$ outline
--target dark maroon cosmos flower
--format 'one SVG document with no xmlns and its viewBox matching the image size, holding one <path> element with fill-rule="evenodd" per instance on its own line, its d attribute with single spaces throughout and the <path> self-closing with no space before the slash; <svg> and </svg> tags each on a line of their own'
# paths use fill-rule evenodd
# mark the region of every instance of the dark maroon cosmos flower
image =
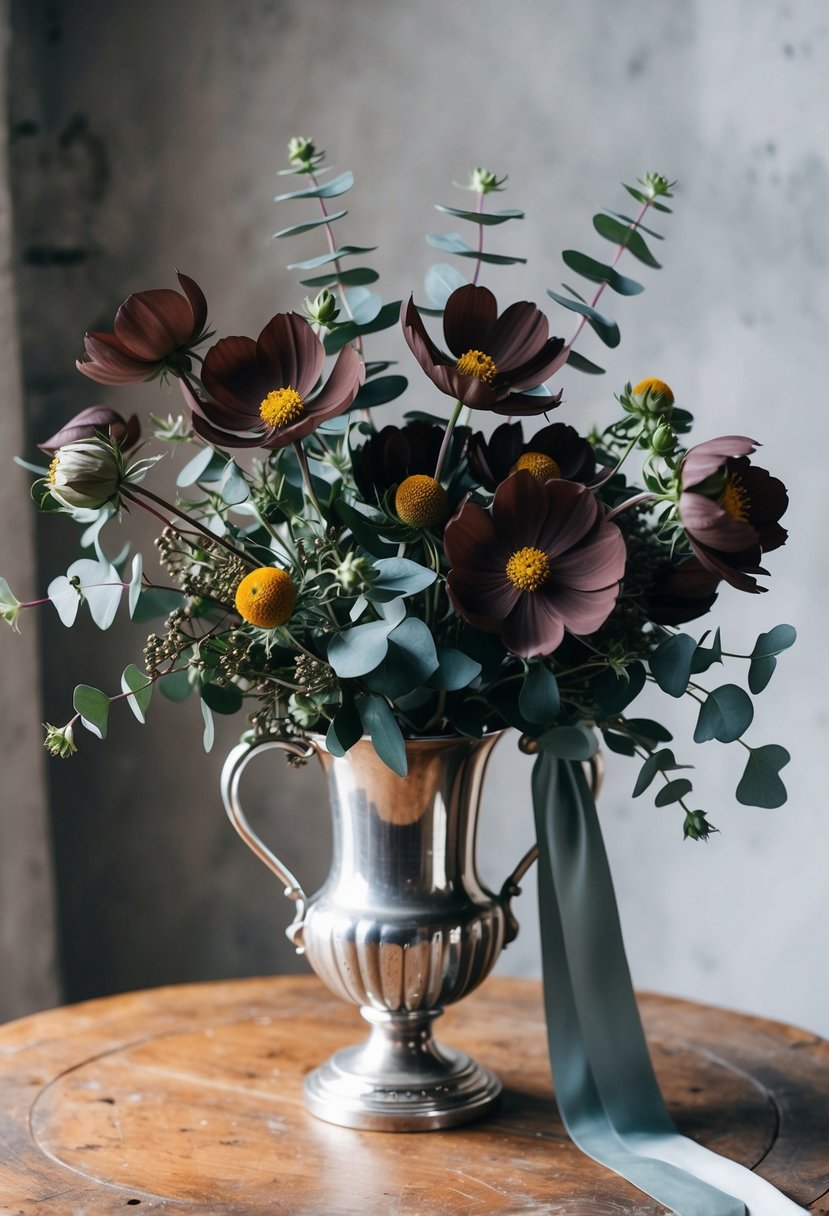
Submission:
<svg viewBox="0 0 829 1216">
<path fill-rule="evenodd" d="M 748 458 L 758 444 L 745 436 L 723 436 L 698 445 L 687 452 L 680 467 L 681 493 L 678 504 L 678 512 L 693 554 L 706 569 L 738 589 L 756 593 L 764 590 L 753 576 L 768 573 L 759 564 L 763 553 L 785 544 L 787 532 L 778 522 L 788 506 L 787 492 L 783 483 L 763 469 L 753 466 Z"/>
<path fill-rule="evenodd" d="M 541 429 L 525 443 L 521 422 L 499 424 L 488 441 L 479 431 L 471 437 L 469 451 L 470 471 L 480 484 L 492 490 L 513 472 L 524 467 L 542 482 L 554 478 L 589 483 L 595 475 L 596 464 L 593 446 L 580 436 L 574 428 L 564 423 L 553 423 Z"/>
<path fill-rule="evenodd" d="M 176 272 L 184 295 L 172 289 L 157 289 L 132 294 L 118 309 L 114 323 L 114 334 L 93 331 L 84 335 L 85 357 L 75 362 L 78 370 L 91 379 L 104 384 L 124 384 L 151 379 L 168 369 L 173 374 L 190 369 L 189 351 L 203 339 L 207 318 L 207 304 L 203 293 L 193 279 Z"/>
<path fill-rule="evenodd" d="M 137 445 L 140 435 L 140 426 L 137 416 L 133 414 L 127 422 L 116 411 L 100 406 L 93 406 L 82 411 L 74 417 L 49 439 L 37 446 L 48 455 L 54 456 L 59 448 L 74 441 L 91 438 L 99 434 L 108 435 L 123 451 L 127 451 Z"/>
<path fill-rule="evenodd" d="M 208 350 L 202 368 L 202 381 L 209 399 L 199 399 L 184 381 L 182 388 L 193 413 L 193 429 L 209 443 L 226 447 L 281 448 L 312 433 L 322 423 L 344 412 L 354 399 L 365 376 L 365 366 L 351 345 L 342 348 L 326 384 L 312 397 L 312 393 L 322 373 L 325 356 L 323 344 L 308 322 L 297 313 L 274 315 L 256 339 L 241 336 L 222 339 Z"/>
<path fill-rule="evenodd" d="M 389 489 L 399 485 L 408 477 L 414 475 L 433 476 L 446 429 L 439 424 L 417 419 L 401 427 L 389 425 L 370 436 L 361 448 L 354 448 L 352 461 L 355 481 L 364 499 L 382 498 Z M 455 427 L 451 439 L 453 454 L 447 463 L 454 464 L 468 437 L 468 428 Z"/>
<path fill-rule="evenodd" d="M 411 298 L 401 309 L 401 321 L 405 339 L 424 371 L 441 391 L 461 401 L 468 407 L 509 415 L 536 415 L 558 406 L 561 395 L 546 397 L 529 396 L 526 391 L 538 387 L 566 362 L 568 356 L 563 339 L 549 337 L 548 320 L 534 304 L 524 301 L 512 304 L 499 316 L 495 297 L 487 288 L 465 284 L 452 293 L 447 301 L 443 320 L 445 340 L 451 354 L 441 351 L 429 337 L 421 317 Z"/>
<path fill-rule="evenodd" d="M 495 493 L 491 514 L 479 505 L 467 502 L 445 528 L 444 543 L 450 570 L 447 579 L 449 598 L 461 616 L 478 629 L 499 633 L 504 646 L 524 658 L 550 654 L 560 645 L 566 630 L 576 635 L 592 634 L 604 623 L 615 605 L 627 556 L 620 528 L 606 520 L 603 509 L 588 488 L 572 482 L 553 480 L 542 483 L 523 469 L 502 482 Z"/>
<path fill-rule="evenodd" d="M 666 565 L 657 571 L 645 605 L 645 613 L 652 622 L 665 625 L 679 625 L 699 618 L 708 612 L 717 598 L 720 577 L 708 569 L 693 555 L 678 563 Z"/>
</svg>

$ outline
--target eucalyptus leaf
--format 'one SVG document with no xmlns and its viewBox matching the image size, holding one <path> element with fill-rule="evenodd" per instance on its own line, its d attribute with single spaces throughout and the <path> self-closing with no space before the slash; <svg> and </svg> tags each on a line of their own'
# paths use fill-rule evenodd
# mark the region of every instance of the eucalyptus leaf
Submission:
<svg viewBox="0 0 829 1216">
<path fill-rule="evenodd" d="M 321 185 L 313 186 L 275 196 L 274 201 L 278 202 L 300 198 L 326 198 L 335 197 L 347 192 L 354 185 L 354 176 L 351 171 L 347 171 Z"/>
<path fill-rule="evenodd" d="M 748 678 L 749 688 L 752 694 L 757 695 L 763 691 L 770 681 L 777 665 L 777 658 L 771 655 L 752 658 L 749 665 Z"/>
<path fill-rule="evenodd" d="M 132 619 L 137 623 L 142 623 L 166 616 L 175 609 L 182 606 L 184 595 L 182 591 L 160 588 L 149 588 L 141 591 L 135 608 L 132 614 Z"/>
<path fill-rule="evenodd" d="M 613 268 L 575 250 L 566 250 L 561 254 L 566 265 L 590 281 L 607 284 L 611 289 L 624 296 L 632 296 L 644 292 L 644 286 L 634 280 L 620 274 Z"/>
<path fill-rule="evenodd" d="M 187 669 L 166 674 L 158 681 L 160 692 L 166 699 L 177 703 L 183 701 L 193 693 L 194 686 Z"/>
<path fill-rule="evenodd" d="M 437 263 L 430 266 L 427 271 L 424 282 L 425 291 L 431 303 L 437 308 L 442 310 L 451 294 L 460 287 L 466 285 L 467 281 L 456 268 L 449 264 L 443 263 Z"/>
<path fill-rule="evenodd" d="M 203 737 L 203 747 L 205 752 L 209 753 L 212 749 L 215 738 L 215 730 L 214 721 L 210 709 L 205 701 L 200 698 L 200 707 L 204 724 Z"/>
<path fill-rule="evenodd" d="M 402 375 L 381 376 L 367 381 L 360 388 L 353 404 L 353 409 L 360 409 L 371 408 L 387 403 L 400 397 L 409 385 L 406 377 Z"/>
<path fill-rule="evenodd" d="M 438 660 L 431 632 L 423 621 L 414 617 L 407 617 L 389 634 L 387 655 L 377 668 L 364 677 L 364 682 L 372 691 L 380 693 L 391 700 L 396 700 L 420 688 L 437 668 Z"/>
<path fill-rule="evenodd" d="M 337 757 L 343 757 L 357 741 L 363 736 L 363 726 L 360 716 L 352 700 L 348 699 L 340 706 L 329 725 L 326 736 L 326 747 L 331 754 Z"/>
<path fill-rule="evenodd" d="M 593 217 L 593 225 L 595 229 L 602 237 L 624 248 L 640 261 L 652 268 L 657 270 L 661 267 L 649 250 L 644 239 L 637 230 L 626 225 L 611 215 L 599 213 Z"/>
<path fill-rule="evenodd" d="M 134 715 L 141 724 L 145 724 L 146 712 L 151 700 L 153 688 L 153 684 L 146 673 L 142 672 L 133 664 L 129 664 L 122 673 L 121 682 L 122 691 L 129 694 L 126 699 Z"/>
<path fill-rule="evenodd" d="M 768 744 L 752 750 L 736 792 L 737 799 L 741 804 L 766 809 L 776 809 L 785 803 L 787 796 L 786 788 L 779 776 L 780 770 L 788 764 L 791 758 L 789 752 L 782 746 L 775 744 Z"/>
<path fill-rule="evenodd" d="M 204 446 L 186 463 L 178 473 L 176 479 L 176 485 L 180 488 L 188 487 L 197 483 L 206 472 L 212 461 L 221 467 L 221 459 L 210 446 Z"/>
<path fill-rule="evenodd" d="M 115 618 L 124 588 L 119 573 L 111 563 L 82 558 L 74 562 L 66 572 L 69 579 L 77 578 L 80 582 L 80 589 L 88 605 L 93 622 L 102 630 L 109 628 Z"/>
<path fill-rule="evenodd" d="M 244 699 L 241 689 L 233 683 L 227 683 L 223 685 L 212 683 L 208 683 L 202 686 L 201 693 L 202 699 L 213 712 L 225 715 L 235 714 L 242 707 Z"/>
<path fill-rule="evenodd" d="M 302 234 L 328 224 L 333 223 L 347 215 L 347 209 L 334 212 L 330 212 L 326 216 L 287 227 L 274 233 L 272 239 L 279 239 Z"/>
<path fill-rule="evenodd" d="M 664 748 L 650 754 L 642 766 L 633 790 L 633 797 L 638 797 L 646 790 L 659 772 L 665 772 L 690 767 L 677 764 L 672 749 Z"/>
<path fill-rule="evenodd" d="M 382 620 L 354 626 L 340 633 L 332 636 L 328 645 L 328 661 L 338 676 L 345 679 L 358 678 L 374 670 L 385 658 L 388 648 L 388 635 L 395 626 L 388 621 Z"/>
<path fill-rule="evenodd" d="M 650 744 L 671 742 L 673 737 L 670 731 L 660 723 L 644 718 L 626 719 L 627 727 L 636 738 Z"/>
<path fill-rule="evenodd" d="M 433 584 L 437 576 L 435 571 L 409 559 L 398 557 L 388 557 L 377 560 L 374 564 L 375 575 L 372 580 L 370 589 L 365 593 L 369 601 L 380 600 L 386 601 L 401 596 L 412 595 Z"/>
<path fill-rule="evenodd" d="M 605 370 L 578 352 L 571 349 L 568 355 L 566 366 L 586 374 L 595 375 L 601 375 L 605 374 Z"/>
<path fill-rule="evenodd" d="M 483 212 L 471 211 L 444 205 L 435 204 L 436 209 L 445 214 L 484 226 L 496 226 L 512 220 L 525 219 L 525 213 L 515 209 L 504 209 L 493 212 Z"/>
<path fill-rule="evenodd" d="M 361 255 L 375 251 L 377 247 L 365 247 L 350 245 L 344 245 L 328 253 L 288 265 L 286 269 L 313 270 L 350 256 Z"/>
<path fill-rule="evenodd" d="M 143 559 L 141 553 L 136 553 L 134 556 L 131 569 L 131 576 L 128 591 L 128 606 L 130 618 L 134 618 L 136 609 L 142 590 Z"/>
<path fill-rule="evenodd" d="M 706 672 L 714 663 L 722 663 L 722 650 L 720 628 L 715 632 L 711 647 L 704 647 L 701 641 L 698 645 L 693 658 L 692 667 L 692 674 L 700 674 Z"/>
<path fill-rule="evenodd" d="M 321 288 L 339 286 L 349 287 L 364 286 L 377 282 L 380 275 L 372 269 L 365 267 L 354 267 L 300 281 L 300 285 L 313 288 Z"/>
<path fill-rule="evenodd" d="M 754 714 L 753 705 L 747 693 L 737 685 L 728 684 L 711 691 L 701 706 L 694 734 L 694 741 L 700 743 L 714 739 L 724 743 L 734 742 L 741 737 L 751 724 Z"/>
<path fill-rule="evenodd" d="M 556 720 L 560 711 L 560 698 L 556 677 L 544 663 L 537 663 L 531 669 L 521 684 L 519 696 L 519 707 L 523 716 L 532 722 L 549 726 Z"/>
<path fill-rule="evenodd" d="M 73 698 L 73 705 L 76 712 L 80 715 L 83 726 L 100 739 L 106 738 L 110 698 L 99 689 L 85 685 L 77 685 L 74 691 Z"/>
<path fill-rule="evenodd" d="M 76 586 L 64 575 L 59 575 L 48 584 L 47 595 L 55 608 L 61 621 L 66 627 L 70 627 L 74 624 L 81 602 L 81 596 Z"/>
<path fill-rule="evenodd" d="M 355 700 L 364 731 L 370 736 L 375 750 L 382 761 L 399 776 L 403 777 L 407 776 L 407 759 L 405 745 L 400 728 L 388 704 L 381 696 L 360 694 Z"/>
<path fill-rule="evenodd" d="M 378 293 L 369 291 L 364 285 L 350 288 L 346 292 L 346 297 L 353 322 L 359 325 L 368 324 L 375 319 L 379 313 L 382 305 L 382 298 Z"/>
<path fill-rule="evenodd" d="M 609 716 L 619 714 L 639 695 L 646 681 L 646 672 L 642 662 L 636 661 L 627 666 L 624 673 L 617 673 L 608 668 L 592 681 L 591 688 L 599 707 Z"/>
<path fill-rule="evenodd" d="M 773 627 L 770 631 L 760 634 L 751 653 L 751 658 L 760 658 L 774 656 L 791 647 L 796 640 L 796 631 L 794 627 L 788 624 L 781 624 Z"/>
<path fill-rule="evenodd" d="M 600 339 L 609 347 L 614 348 L 619 345 L 621 337 L 618 325 L 613 319 L 579 300 L 567 298 L 547 288 L 547 293 L 551 298 L 564 307 L 586 318 L 591 327 Z"/>
<path fill-rule="evenodd" d="M 657 792 L 654 802 L 657 807 L 662 807 L 679 801 L 685 797 L 693 789 L 691 781 L 686 778 L 680 778 L 669 782 Z"/>
<path fill-rule="evenodd" d="M 445 691 L 455 691 L 465 688 L 481 674 L 481 664 L 460 650 L 444 646 L 436 646 L 438 665 L 427 681 L 430 687 Z"/>
<path fill-rule="evenodd" d="M 401 301 L 397 300 L 385 305 L 380 310 L 376 317 L 372 321 L 362 325 L 351 322 L 345 323 L 326 335 L 324 342 L 325 352 L 329 355 L 337 353 L 344 346 L 357 337 L 382 331 L 399 323 Z"/>
<path fill-rule="evenodd" d="M 694 655 L 697 648 L 697 642 L 688 635 L 679 633 L 663 641 L 649 657 L 649 664 L 652 675 L 661 689 L 669 695 L 678 698 L 684 695 L 691 675 Z"/>
<path fill-rule="evenodd" d="M 632 739 L 625 735 L 611 730 L 607 728 L 602 728 L 602 736 L 607 747 L 612 751 L 618 754 L 633 757 L 636 753 L 636 746 Z"/>
</svg>

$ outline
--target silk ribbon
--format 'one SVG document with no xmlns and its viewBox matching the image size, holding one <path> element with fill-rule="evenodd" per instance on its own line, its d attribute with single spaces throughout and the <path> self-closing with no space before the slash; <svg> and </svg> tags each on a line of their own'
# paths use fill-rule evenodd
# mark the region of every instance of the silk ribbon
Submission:
<svg viewBox="0 0 829 1216">
<path fill-rule="evenodd" d="M 532 782 L 539 854 L 539 901 L 545 1001 L 549 1050 L 559 1111 L 569 1135 L 583 1152 L 631 1182 L 678 1216 L 808 1216 L 807 1212 L 756 1174 L 679 1134 L 669 1115 L 654 1074 L 632 988 L 609 867 L 595 805 L 580 763 L 540 755 L 535 764 Z"/>
</svg>

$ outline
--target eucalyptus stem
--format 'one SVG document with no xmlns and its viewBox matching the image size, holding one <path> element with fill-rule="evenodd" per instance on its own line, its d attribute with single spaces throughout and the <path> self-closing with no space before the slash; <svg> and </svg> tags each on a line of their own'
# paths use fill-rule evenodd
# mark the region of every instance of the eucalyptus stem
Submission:
<svg viewBox="0 0 829 1216">
<path fill-rule="evenodd" d="M 483 251 L 484 233 L 484 224 L 478 223 L 477 258 L 474 273 L 471 281 L 473 286 L 477 284 L 482 265 L 482 260 L 481 255 Z M 479 215 L 483 214 L 484 193 L 479 193 L 476 205 L 476 213 Z"/>
<path fill-rule="evenodd" d="M 325 230 L 330 253 L 334 253 L 338 247 L 331 224 L 328 220 L 328 211 L 323 197 L 317 197 L 322 216 L 326 219 Z M 337 286 L 345 311 L 352 322 L 355 320 L 349 304 L 346 290 L 342 283 L 338 281 Z M 361 335 L 356 335 L 355 344 L 358 353 L 362 354 L 363 346 Z M 309 176 L 315 190 L 319 188 L 319 180 L 312 171 Z M 336 258 L 332 261 L 339 279 L 341 268 L 340 259 Z"/>
<path fill-rule="evenodd" d="M 463 406 L 463 401 L 457 400 L 451 416 L 448 422 L 439 453 L 435 469 L 434 480 L 439 481 L 447 455 L 452 434 Z"/>
<path fill-rule="evenodd" d="M 611 510 L 605 518 L 609 521 L 630 508 L 648 502 L 656 500 L 658 496 L 654 493 L 646 491 L 632 497 Z"/>
<path fill-rule="evenodd" d="M 170 521 L 143 501 L 144 496 L 155 503 L 191 525 L 206 537 L 249 565 L 256 567 L 253 559 L 243 551 L 221 537 L 213 533 L 200 522 L 146 488 L 137 484 L 132 484 L 128 487 L 122 484 L 120 491 L 122 496 L 141 506 L 159 519 L 168 527 L 174 526 Z"/>
<path fill-rule="evenodd" d="M 633 222 L 628 226 L 630 230 L 635 232 L 641 223 L 653 200 L 648 199 L 641 207 Z M 563 348 L 568 351 L 573 345 L 579 335 L 587 320 L 587 316 L 581 316 L 571 336 Z M 590 301 L 590 309 L 594 308 L 608 283 L 604 281 L 599 284 L 593 297 Z M 621 243 L 617 248 L 610 266 L 614 269 L 627 246 Z"/>
</svg>

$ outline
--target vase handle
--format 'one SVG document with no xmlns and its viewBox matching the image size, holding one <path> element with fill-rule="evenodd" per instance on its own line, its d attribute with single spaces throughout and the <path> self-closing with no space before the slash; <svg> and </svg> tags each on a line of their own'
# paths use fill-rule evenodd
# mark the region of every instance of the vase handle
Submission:
<svg viewBox="0 0 829 1216">
<path fill-rule="evenodd" d="M 537 841 L 528 849 L 504 883 L 499 894 L 499 898 L 506 915 L 504 947 L 516 938 L 519 926 L 512 910 L 512 899 L 521 893 L 520 882 L 539 857 L 539 847 Z M 597 752 L 588 760 L 583 762 L 583 768 L 594 799 L 599 796 L 604 776 L 604 766 L 601 753 Z M 535 741 L 524 736 L 519 744 L 520 749 L 528 754 L 533 754 L 537 749 Z"/>
<path fill-rule="evenodd" d="M 221 781 L 221 792 L 227 815 L 238 833 L 253 852 L 278 878 L 283 885 L 285 896 L 297 903 L 294 919 L 285 931 L 299 954 L 304 953 L 303 934 L 307 897 L 299 881 L 251 827 L 243 810 L 239 794 L 240 778 L 254 756 L 275 748 L 285 752 L 297 762 L 304 763 L 314 752 L 314 748 L 306 742 L 275 737 L 266 737 L 250 743 L 240 743 L 230 752 L 222 770 Z"/>
</svg>

